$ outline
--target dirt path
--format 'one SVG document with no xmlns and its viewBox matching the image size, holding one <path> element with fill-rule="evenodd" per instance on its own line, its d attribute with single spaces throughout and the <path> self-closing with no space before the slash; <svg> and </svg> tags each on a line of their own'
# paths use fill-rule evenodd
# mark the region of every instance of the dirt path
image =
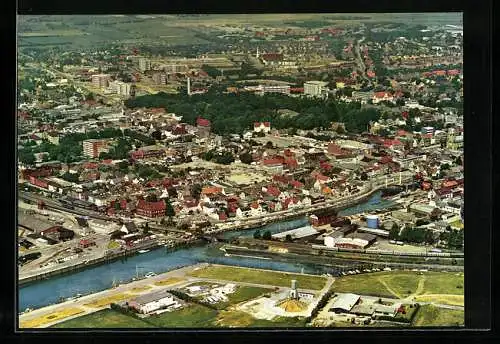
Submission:
<svg viewBox="0 0 500 344">
<path fill-rule="evenodd" d="M 406 299 L 408 300 L 412 300 L 414 301 L 416 296 L 420 295 L 424 291 L 424 287 L 426 279 L 426 277 L 425 275 L 421 275 L 423 276 L 419 279 L 417 288 L 413 294 L 409 295 Z"/>
<path fill-rule="evenodd" d="M 399 299 L 402 299 L 402 297 L 396 292 L 391 288 L 390 289 L 389 285 L 381 278 L 376 279 L 393 295 Z"/>
</svg>

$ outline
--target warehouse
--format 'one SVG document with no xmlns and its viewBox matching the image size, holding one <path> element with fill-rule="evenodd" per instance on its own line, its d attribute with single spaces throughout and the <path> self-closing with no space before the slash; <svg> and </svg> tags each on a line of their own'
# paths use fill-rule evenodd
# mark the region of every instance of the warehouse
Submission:
<svg viewBox="0 0 500 344">
<path fill-rule="evenodd" d="M 272 235 L 272 238 L 275 239 L 283 240 L 285 239 L 287 235 L 289 235 L 294 239 L 302 239 L 310 237 L 314 237 L 318 235 L 319 233 L 316 229 L 311 226 L 305 226 L 299 228 L 279 233 Z"/>
<path fill-rule="evenodd" d="M 178 307 L 179 302 L 166 290 L 163 290 L 158 292 L 142 295 L 129 302 L 128 305 L 135 310 L 140 313 L 147 314 L 161 309 L 174 307 Z"/>
<path fill-rule="evenodd" d="M 355 294 L 349 293 L 343 293 L 341 294 L 337 294 L 336 298 L 330 309 L 331 312 L 340 313 L 349 313 L 354 306 L 359 302 L 360 298 L 360 296 Z"/>
</svg>

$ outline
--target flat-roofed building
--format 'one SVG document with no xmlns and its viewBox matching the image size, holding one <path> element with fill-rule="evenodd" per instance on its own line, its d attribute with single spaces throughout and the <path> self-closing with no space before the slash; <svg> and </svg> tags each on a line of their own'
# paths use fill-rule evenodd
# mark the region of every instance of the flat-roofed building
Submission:
<svg viewBox="0 0 500 344">
<path fill-rule="evenodd" d="M 304 83 L 304 94 L 307 95 L 315 97 L 322 97 L 327 96 L 328 92 L 328 87 L 327 89 L 328 82 L 320 81 L 309 81 Z"/>
</svg>

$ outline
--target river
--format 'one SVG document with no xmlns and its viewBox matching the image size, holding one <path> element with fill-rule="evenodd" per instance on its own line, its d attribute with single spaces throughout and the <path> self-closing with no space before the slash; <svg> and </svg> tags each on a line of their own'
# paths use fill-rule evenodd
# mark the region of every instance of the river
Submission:
<svg viewBox="0 0 500 344">
<path fill-rule="evenodd" d="M 161 273 L 173 270 L 177 268 L 203 262 L 250 267 L 293 272 L 302 272 L 311 274 L 336 273 L 335 269 L 319 265 L 295 263 L 244 257 L 227 256 L 219 249 L 221 244 L 211 244 L 202 246 L 192 247 L 169 251 L 165 248 L 159 248 L 145 253 L 115 261 L 105 265 L 95 266 L 69 274 L 57 276 L 47 280 L 38 281 L 19 288 L 19 311 L 29 308 L 36 309 L 58 302 L 62 299 L 72 297 L 78 294 L 86 295 L 111 288 L 113 283 L 128 282 L 138 274 L 143 275 L 149 272 Z M 365 202 L 356 206 L 342 210 L 339 215 L 346 216 L 361 212 L 390 207 L 395 204 L 381 198 L 381 192 L 377 192 Z M 303 217 L 294 220 L 270 224 L 262 228 L 261 231 L 269 230 L 272 234 L 304 226 L 308 223 L 307 218 Z M 228 232 L 223 235 L 227 238 L 238 236 L 253 236 L 254 230 L 250 229 L 241 231 Z"/>
</svg>

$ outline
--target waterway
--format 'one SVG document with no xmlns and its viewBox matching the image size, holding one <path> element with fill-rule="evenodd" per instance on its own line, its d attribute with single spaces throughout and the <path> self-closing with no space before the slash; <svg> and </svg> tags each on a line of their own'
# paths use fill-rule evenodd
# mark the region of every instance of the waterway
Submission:
<svg viewBox="0 0 500 344">
<path fill-rule="evenodd" d="M 161 273 L 173 270 L 181 267 L 203 262 L 294 272 L 300 272 L 312 274 L 337 273 L 333 268 L 311 264 L 304 264 L 245 257 L 227 256 L 219 249 L 221 244 L 211 244 L 203 246 L 191 247 L 170 251 L 165 248 L 158 248 L 149 252 L 109 263 L 105 265 L 95 266 L 69 274 L 57 276 L 47 280 L 38 281 L 19 288 L 19 310 L 23 311 L 27 308 L 35 309 L 56 303 L 63 299 L 72 297 L 78 294 L 86 295 L 111 288 L 114 283 L 122 283 L 130 281 L 138 274 L 142 276 L 149 272 Z M 338 214 L 344 216 L 393 206 L 395 203 L 381 199 L 381 193 L 377 192 L 366 202 L 357 206 L 343 210 Z M 303 217 L 289 221 L 270 224 L 262 228 L 261 231 L 269 230 L 272 234 L 304 226 L 308 223 L 307 218 Z M 250 229 L 241 231 L 228 232 L 223 235 L 227 238 L 242 236 L 252 236 L 255 230 Z"/>
</svg>

